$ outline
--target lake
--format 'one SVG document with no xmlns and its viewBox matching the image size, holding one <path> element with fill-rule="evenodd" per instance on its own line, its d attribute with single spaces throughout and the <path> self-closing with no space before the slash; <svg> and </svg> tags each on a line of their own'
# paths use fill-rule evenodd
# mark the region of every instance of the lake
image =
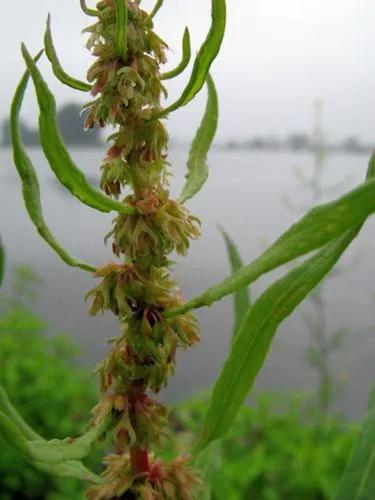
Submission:
<svg viewBox="0 0 375 500">
<path fill-rule="evenodd" d="M 201 217 L 203 237 L 192 244 L 188 257 L 182 262 L 176 257 L 175 275 L 181 284 L 184 296 L 190 298 L 222 279 L 229 273 L 226 251 L 217 226 L 222 225 L 236 241 L 246 264 L 255 258 L 298 217 L 284 206 L 280 199 L 287 194 L 297 207 L 309 206 L 311 195 L 300 187 L 296 167 L 307 174 L 311 173 L 313 160 L 309 153 L 242 151 L 224 151 L 215 148 L 209 157 L 210 177 L 202 192 L 189 203 L 190 210 Z M 68 268 L 40 238 L 27 216 L 23 204 L 20 183 L 12 163 L 10 150 L 2 149 L 0 153 L 0 232 L 6 248 L 9 265 L 21 264 L 30 266 L 43 277 L 44 284 L 35 307 L 50 325 L 49 332 L 66 332 L 81 348 L 80 361 L 89 366 L 96 364 L 107 351 L 106 339 L 117 335 L 117 322 L 108 314 L 94 318 L 89 317 L 83 296 L 96 283 L 89 274 L 79 270 Z M 375 217 L 366 224 L 360 235 L 340 263 L 340 272 L 325 283 L 324 292 L 327 302 L 327 319 L 330 332 L 346 327 L 350 334 L 341 350 L 333 356 L 333 369 L 344 385 L 334 408 L 351 417 L 360 417 L 366 405 L 368 392 L 374 376 L 375 342 L 375 275 L 373 261 L 374 249 Z M 40 152 L 30 149 L 31 156 L 39 173 L 44 211 L 50 228 L 62 245 L 74 255 L 98 266 L 112 259 L 110 248 L 104 245 L 103 237 L 109 230 L 113 216 L 100 213 L 82 205 L 57 184 Z M 197 347 L 180 353 L 176 373 L 161 397 L 169 401 L 178 401 L 197 390 L 211 386 L 226 357 L 232 329 L 232 300 L 227 298 L 218 304 L 198 311 L 201 327 L 202 343 Z M 306 362 L 306 350 L 311 341 L 301 314 L 309 305 L 302 305 L 280 328 L 255 389 L 283 391 L 314 389 L 317 376 Z M 332 154 L 327 158 L 324 173 L 324 183 L 327 188 L 327 199 L 332 199 L 364 180 L 367 163 L 367 157 Z M 102 151 L 94 149 L 89 151 L 76 149 L 71 152 L 77 163 L 89 176 L 97 179 Z M 172 192 L 178 194 L 184 179 L 187 148 L 181 147 L 172 150 L 170 159 L 174 173 Z M 254 298 L 282 271 L 276 271 L 259 280 L 251 289 Z"/>
</svg>

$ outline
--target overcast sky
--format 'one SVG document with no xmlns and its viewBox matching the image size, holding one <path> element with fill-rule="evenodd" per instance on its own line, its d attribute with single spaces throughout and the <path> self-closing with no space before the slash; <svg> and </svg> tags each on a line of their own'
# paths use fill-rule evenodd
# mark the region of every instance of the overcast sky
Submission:
<svg viewBox="0 0 375 500">
<path fill-rule="evenodd" d="M 273 134 L 284 135 L 298 130 L 309 131 L 312 125 L 314 98 L 323 99 L 325 127 L 332 139 L 353 134 L 375 143 L 375 1 L 369 0 L 228 0 L 228 27 L 223 49 L 213 68 L 213 73 L 219 90 L 221 111 L 219 139 L 234 137 L 244 138 L 257 134 Z M 20 42 L 24 41 L 33 53 L 41 47 L 47 11 L 52 13 L 52 25 L 56 47 L 65 69 L 73 76 L 83 78 L 91 59 L 85 48 L 81 30 L 93 20 L 80 13 L 79 0 L 1 0 L 1 75 L 0 112 L 2 118 L 7 114 L 12 93 L 22 71 L 23 63 L 19 49 Z M 210 0 L 165 0 L 164 7 L 156 19 L 156 30 L 171 46 L 170 61 L 171 67 L 180 57 L 180 42 L 185 24 L 189 25 L 195 51 L 199 48 L 209 26 Z M 170 120 L 171 135 L 180 139 L 187 139 L 192 136 L 204 105 L 204 92 L 192 106 L 179 111 Z M 84 102 L 84 96 L 55 82 L 47 65 L 44 61 L 40 66 L 57 97 L 58 105 L 68 101 Z M 33 91 L 29 91 L 25 105 L 24 116 L 29 122 L 36 119 Z M 188 76 L 184 75 L 170 84 L 170 100 L 174 99 L 182 89 Z M 143 0 L 145 8 L 151 6 L 153 1 Z"/>
</svg>

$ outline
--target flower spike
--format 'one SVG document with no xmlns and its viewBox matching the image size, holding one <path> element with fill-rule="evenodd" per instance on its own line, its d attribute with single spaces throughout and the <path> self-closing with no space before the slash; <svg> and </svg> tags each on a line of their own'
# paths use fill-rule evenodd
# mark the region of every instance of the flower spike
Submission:
<svg viewBox="0 0 375 500">
<path fill-rule="evenodd" d="M 83 11 L 98 19 L 84 30 L 88 35 L 87 47 L 96 59 L 87 72 L 87 84 L 71 78 L 61 69 L 53 44 L 49 17 L 45 37 L 46 50 L 56 76 L 65 83 L 82 91 L 91 90 L 92 100 L 84 105 L 86 128 L 113 126 L 101 168 L 100 186 L 105 195 L 93 188 L 73 161 L 60 134 L 56 118 L 56 102 L 34 61 L 23 45 L 22 51 L 28 70 L 16 94 L 13 119 L 15 161 L 23 181 L 27 208 L 34 223 L 42 235 L 68 264 L 77 265 L 56 243 L 46 228 L 41 212 L 38 182 L 32 165 L 23 148 L 19 133 L 19 110 L 29 74 L 33 81 L 40 111 L 39 126 L 42 148 L 56 177 L 71 193 L 85 204 L 103 212 L 116 211 L 112 229 L 106 237 L 118 262 L 111 262 L 98 268 L 87 267 L 99 281 L 86 296 L 91 299 L 90 315 L 109 311 L 117 317 L 120 325 L 118 338 L 111 340 L 111 348 L 97 369 L 103 394 L 95 408 L 88 432 L 77 439 L 47 442 L 39 437 L 24 435 L 22 430 L 29 432 L 18 418 L 19 428 L 9 428 L 20 450 L 40 469 L 52 474 L 78 477 L 94 484 L 87 493 L 89 500 L 100 500 L 122 497 L 194 500 L 200 483 L 190 457 L 179 457 L 169 462 L 154 458 L 151 448 L 163 446 L 168 420 L 168 409 L 152 398 L 150 393 L 158 393 L 167 383 L 175 368 L 177 351 L 195 346 L 200 341 L 198 320 L 190 313 L 166 319 L 167 312 L 178 309 L 184 302 L 177 284 L 171 276 L 170 254 L 185 255 L 192 241 L 200 237 L 200 220 L 178 201 L 172 199 L 169 191 L 168 134 L 164 123 L 155 116 L 161 109 L 161 98 L 167 94 L 163 82 L 181 73 L 189 63 L 191 55 L 190 33 L 186 27 L 183 38 L 182 59 L 176 68 L 162 75 L 161 68 L 166 62 L 167 44 L 154 32 L 152 20 L 164 2 L 158 0 L 150 14 L 141 9 L 141 0 L 99 0 L 94 12 L 81 1 Z M 217 117 L 216 91 L 207 72 L 220 45 L 225 21 L 225 0 L 213 0 L 213 27 L 195 62 L 188 92 L 184 94 L 184 103 L 193 98 L 207 79 L 209 91 L 207 109 L 199 131 L 200 138 L 194 140 L 189 162 L 189 173 L 184 194 L 186 200 L 203 186 L 207 171 L 205 160 L 216 129 Z M 105 435 L 111 438 L 114 452 L 104 459 L 105 470 L 99 480 L 79 462 L 90 449 L 92 442 Z M 5 415 L 0 427 L 7 429 L 9 415 Z M 207 118 L 209 112 L 213 114 L 213 121 Z"/>
</svg>

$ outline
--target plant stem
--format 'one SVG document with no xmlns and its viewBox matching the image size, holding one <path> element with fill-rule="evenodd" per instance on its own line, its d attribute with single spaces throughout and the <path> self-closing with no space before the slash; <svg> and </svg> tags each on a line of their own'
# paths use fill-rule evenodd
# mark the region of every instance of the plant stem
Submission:
<svg viewBox="0 0 375 500">
<path fill-rule="evenodd" d="M 132 472 L 136 475 L 145 473 L 149 471 L 150 469 L 149 457 L 149 453 L 147 448 L 143 449 L 134 446 L 130 448 L 130 456 Z"/>
</svg>

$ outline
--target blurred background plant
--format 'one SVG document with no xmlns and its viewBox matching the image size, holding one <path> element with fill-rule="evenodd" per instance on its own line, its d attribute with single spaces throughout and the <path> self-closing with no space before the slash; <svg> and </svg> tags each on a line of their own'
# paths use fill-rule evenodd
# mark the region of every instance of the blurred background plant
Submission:
<svg viewBox="0 0 375 500">
<path fill-rule="evenodd" d="M 315 401 L 321 411 L 322 415 L 330 411 L 333 403 L 344 388 L 347 377 L 343 371 L 335 373 L 333 366 L 332 359 L 338 352 L 345 348 L 345 343 L 350 335 L 350 329 L 342 328 L 332 331 L 329 325 L 329 310 L 326 290 L 328 281 L 322 281 L 308 296 L 302 312 L 303 321 L 308 332 L 310 340 L 306 353 L 306 358 L 309 364 L 316 373 L 317 381 L 315 392 Z M 323 117 L 323 100 L 317 99 L 314 104 L 314 124 L 309 143 L 309 150 L 312 156 L 312 168 L 310 174 L 306 173 L 306 167 L 295 166 L 294 171 L 298 184 L 298 191 L 306 193 L 310 203 L 299 206 L 292 200 L 290 194 L 284 194 L 282 198 L 283 205 L 291 212 L 299 216 L 333 195 L 337 195 L 351 183 L 349 178 L 343 178 L 334 185 L 327 185 L 324 178 L 327 165 L 327 156 L 329 152 L 327 134 L 324 128 Z M 339 277 L 343 270 L 339 263 L 329 275 L 330 279 Z M 365 332 L 356 331 L 356 336 L 363 339 Z M 358 262 L 359 255 L 354 259 Z"/>
<path fill-rule="evenodd" d="M 286 398 L 274 393 L 256 395 L 251 405 L 242 409 L 228 436 L 222 441 L 211 480 L 213 486 L 211 498 L 217 500 L 298 500 L 302 499 L 311 500 L 328 499 L 336 492 L 355 438 L 357 433 L 357 427 L 353 424 L 347 424 L 339 417 L 318 418 L 319 409 L 314 415 L 311 411 L 311 399 L 306 395 L 292 395 Z M 170 442 L 170 453 L 181 452 L 188 449 L 199 429 L 206 410 L 207 399 L 202 397 L 191 400 L 174 411 L 172 417 L 178 438 Z"/>
<path fill-rule="evenodd" d="M 40 277 L 27 267 L 19 265 L 10 274 L 9 296 L 2 296 L 0 300 L 0 380 L 25 419 L 39 432 L 48 438 L 57 437 L 62 438 L 68 435 L 79 435 L 84 431 L 90 409 L 95 401 L 95 388 L 91 375 L 79 366 L 77 358 L 77 350 L 67 334 L 51 335 L 42 318 L 33 311 L 33 302 L 42 283 Z M 30 499 L 76 499 L 81 498 L 83 490 L 81 482 L 69 479 L 63 479 L 41 473 L 24 460 L 1 440 L 0 445 L 0 500 L 25 498 Z M 94 453 L 91 459 L 93 465 L 98 465 L 98 456 Z"/>
</svg>

